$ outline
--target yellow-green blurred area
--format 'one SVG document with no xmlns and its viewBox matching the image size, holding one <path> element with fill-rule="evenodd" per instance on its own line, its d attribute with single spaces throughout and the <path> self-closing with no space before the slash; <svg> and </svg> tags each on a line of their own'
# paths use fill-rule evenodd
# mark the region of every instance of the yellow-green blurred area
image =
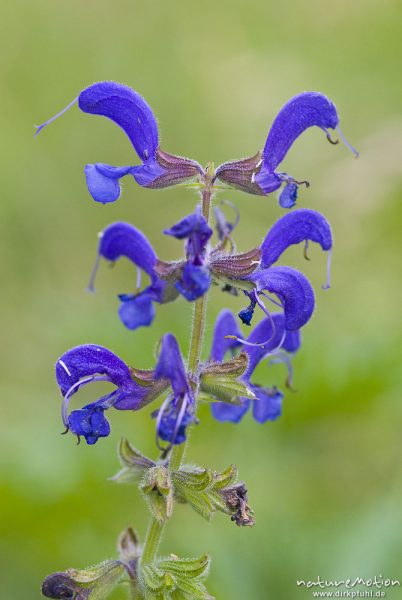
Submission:
<svg viewBox="0 0 402 600">
<path fill-rule="evenodd" d="M 1 158 L 0 244 L 1 248 L 1 395 L 0 478 L 1 558 L 0 597 L 12 600 L 39 600 L 41 579 L 53 571 L 90 565 L 115 555 L 116 536 L 130 523 L 144 536 L 149 515 L 136 487 L 119 486 L 107 480 L 118 470 L 116 446 L 123 435 L 144 452 L 156 458 L 155 425 L 148 409 L 138 413 L 109 412 L 113 433 L 93 446 L 76 446 L 74 436 L 61 436 L 60 397 L 52 369 L 59 355 L 74 345 L 90 342 L 105 345 L 137 368 L 151 368 L 156 344 L 165 331 L 173 332 L 187 352 L 192 306 L 183 299 L 158 308 L 154 326 L 131 332 L 124 329 L 117 317 L 117 293 L 133 291 L 136 270 L 125 260 L 110 270 L 104 262 L 98 274 L 96 295 L 85 291 L 96 253 L 98 231 L 114 220 L 129 220 L 147 235 L 162 259 L 179 258 L 182 243 L 162 235 L 162 230 L 192 211 L 198 196 L 184 187 L 163 191 L 142 189 L 127 178 L 121 200 L 106 207 L 95 203 L 87 192 L 83 172 L 85 163 L 133 164 L 138 161 L 127 138 L 112 122 L 72 109 L 34 139 L 34 128 L 72 100 L 82 88 L 97 80 L 112 79 L 131 85 L 145 97 L 158 116 L 164 149 L 189 156 L 204 164 L 249 156 L 263 146 L 270 124 L 284 102 L 299 91 L 314 89 L 325 93 L 337 104 L 344 133 L 362 154 L 357 161 L 344 145 L 331 146 L 320 129 L 309 130 L 296 142 L 281 168 L 300 179 L 309 179 L 312 187 L 300 191 L 298 206 L 321 210 L 332 224 L 335 241 L 331 290 L 323 292 L 326 256 L 312 244 L 309 263 L 303 259 L 302 247 L 289 249 L 281 262 L 303 269 L 317 289 L 317 310 L 303 333 L 303 349 L 294 360 L 296 392 L 286 392 L 283 415 L 276 423 L 257 424 L 248 414 L 240 425 L 214 423 L 206 406 L 200 407 L 200 424 L 192 431 L 188 462 L 218 469 L 237 463 L 258 522 L 253 529 L 240 529 L 219 513 L 209 525 L 187 506 L 178 506 L 167 528 L 161 552 L 193 557 L 207 551 L 213 556 L 208 589 L 219 600 L 294 600 L 311 597 L 311 592 L 297 588 L 296 579 L 372 577 L 377 574 L 402 580 L 401 402 L 398 351 L 401 287 L 399 242 L 402 210 L 401 7 L 399 0 L 335 1 L 318 0 L 166 2 L 17 0 L 3 3 L 0 16 Z M 257 197 L 226 190 L 217 198 L 235 202 L 242 214 L 235 241 L 242 252 L 258 244 L 272 223 L 283 214 L 275 196 Z M 208 354 L 215 317 L 224 305 L 238 311 L 246 303 L 216 289 L 210 294 L 205 358 Z M 283 366 L 265 363 L 258 369 L 258 383 L 283 386 L 286 374 Z M 95 399 L 104 390 L 94 384 L 74 397 L 74 408 Z M 402 598 L 401 589 L 388 592 L 388 598 Z M 124 598 L 123 588 L 113 598 Z"/>
</svg>

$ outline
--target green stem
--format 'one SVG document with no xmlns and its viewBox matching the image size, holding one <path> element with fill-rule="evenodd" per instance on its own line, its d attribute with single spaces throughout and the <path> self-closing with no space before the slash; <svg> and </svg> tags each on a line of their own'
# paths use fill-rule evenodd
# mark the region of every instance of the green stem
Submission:
<svg viewBox="0 0 402 600">
<path fill-rule="evenodd" d="M 205 328 L 205 321 L 207 298 L 206 294 L 196 300 L 194 304 L 194 310 L 188 362 L 188 368 L 190 372 L 196 372 L 200 360 Z M 141 562 L 147 564 L 154 562 L 161 540 L 165 524 L 152 517 L 145 540 Z M 172 450 L 169 465 L 170 472 L 180 469 L 187 447 L 187 441 L 179 445 L 175 445 Z M 208 181 L 205 186 L 202 193 L 202 215 L 209 221 L 209 212 L 212 193 L 210 181 Z"/>
<path fill-rule="evenodd" d="M 162 535 L 164 524 L 158 520 L 154 516 L 151 520 L 147 533 L 144 546 L 141 560 L 144 564 L 148 564 L 153 562 L 156 556 L 158 550 Z"/>
</svg>

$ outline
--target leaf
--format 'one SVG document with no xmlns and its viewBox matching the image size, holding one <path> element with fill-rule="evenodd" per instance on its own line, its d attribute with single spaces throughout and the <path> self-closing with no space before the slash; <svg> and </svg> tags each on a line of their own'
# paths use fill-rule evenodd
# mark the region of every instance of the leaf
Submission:
<svg viewBox="0 0 402 600">
<path fill-rule="evenodd" d="M 184 468 L 172 473 L 172 480 L 176 499 L 181 502 L 187 503 L 205 519 L 210 520 L 216 511 L 231 515 L 231 520 L 235 521 L 238 526 L 253 526 L 255 522 L 252 511 L 248 504 L 247 491 L 243 482 L 236 483 L 238 473 L 236 465 L 230 465 L 227 469 L 221 472 L 213 472 L 209 469 L 201 469 L 197 467 L 192 469 Z"/>
<path fill-rule="evenodd" d="M 210 557 L 206 554 L 196 558 L 177 558 L 177 557 L 161 560 L 158 563 L 159 568 L 175 574 L 182 578 L 185 573 L 185 577 L 196 578 L 206 574 L 210 565 Z"/>
<path fill-rule="evenodd" d="M 221 489 L 228 486 L 232 484 L 237 480 L 238 474 L 238 470 L 236 465 L 232 464 L 226 469 L 220 473 L 216 472 L 214 474 L 214 480 L 215 486 L 214 484 L 215 489 Z"/>
<path fill-rule="evenodd" d="M 208 593 L 203 581 L 208 573 L 210 563 L 210 559 L 208 555 L 204 555 L 196 558 L 181 558 L 171 555 L 171 557 L 166 559 L 159 559 L 155 564 L 142 566 L 140 572 L 140 580 L 146 600 L 215 600 Z"/>
<path fill-rule="evenodd" d="M 196 490 L 196 491 L 203 490 L 211 485 L 214 480 L 214 476 L 213 472 L 209 469 L 199 469 L 187 470 L 184 468 L 180 470 L 173 473 L 173 477 L 178 484 L 182 483 L 184 485 L 189 488 Z"/>
<path fill-rule="evenodd" d="M 210 400 L 224 402 L 236 405 L 242 405 L 241 398 L 255 399 L 254 393 L 249 389 L 245 383 L 238 379 L 233 380 L 233 378 L 211 374 L 204 374 L 200 380 L 200 387 L 201 391 L 211 396 Z"/>
<path fill-rule="evenodd" d="M 118 454 L 122 465 L 130 468 L 147 469 L 153 467 L 156 463 L 142 454 L 140 451 L 130 444 L 130 443 L 126 438 L 122 438 L 119 445 Z"/>
</svg>

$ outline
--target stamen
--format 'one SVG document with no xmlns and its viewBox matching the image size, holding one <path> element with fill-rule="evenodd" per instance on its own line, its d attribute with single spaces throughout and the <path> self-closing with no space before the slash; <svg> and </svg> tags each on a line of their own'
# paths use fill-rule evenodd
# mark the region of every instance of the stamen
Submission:
<svg viewBox="0 0 402 600">
<path fill-rule="evenodd" d="M 174 431 L 171 442 L 170 441 L 171 446 L 173 445 L 176 439 L 179 430 L 183 420 L 188 403 L 188 398 L 187 393 L 183 398 L 182 402 L 176 423 Z"/>
<path fill-rule="evenodd" d="M 66 431 L 61 432 L 61 435 L 65 435 L 69 432 L 69 428 L 70 429 L 68 425 L 67 426 L 65 430 Z"/>
<path fill-rule="evenodd" d="M 37 136 L 42 129 L 62 115 L 75 104 L 78 100 L 78 95 L 77 97 L 58 113 L 49 119 L 39 126 L 35 126 L 36 128 L 35 136 Z"/>
<path fill-rule="evenodd" d="M 295 179 L 291 176 L 286 173 L 277 173 L 278 177 L 287 184 L 292 183 L 294 183 L 298 185 L 305 185 L 307 189 L 309 186 L 310 188 L 310 182 L 306 180 L 297 180 Z"/>
<path fill-rule="evenodd" d="M 276 330 L 274 322 L 272 317 L 270 313 L 262 301 L 259 297 L 257 292 L 253 289 L 253 295 L 257 304 L 258 304 L 268 318 L 272 327 L 273 332 L 271 336 L 265 343 L 268 343 L 274 337 Z"/>
<path fill-rule="evenodd" d="M 288 373 L 285 384 L 287 388 L 294 392 L 296 391 L 293 387 L 293 366 L 291 361 L 288 355 L 284 352 L 280 351 L 276 353 L 276 358 L 270 360 L 271 365 L 272 364 L 284 363 L 286 365 Z"/>
<path fill-rule="evenodd" d="M 80 445 L 81 439 L 80 435 L 77 435 L 77 444 L 76 444 L 77 446 Z"/>
<path fill-rule="evenodd" d="M 332 250 L 331 248 L 328 252 L 327 265 L 327 279 L 325 284 L 321 286 L 323 290 L 329 289 L 331 287 L 330 282 L 331 261 L 332 255 Z"/>
<path fill-rule="evenodd" d="M 64 361 L 60 360 L 58 361 L 59 363 L 65 371 L 69 377 L 71 377 L 71 373 L 68 368 Z"/>
<path fill-rule="evenodd" d="M 232 202 L 228 200 L 222 200 L 221 199 L 220 204 L 225 204 L 231 207 L 234 211 L 236 216 L 235 218 L 235 222 L 232 224 L 230 224 L 232 232 L 237 226 L 239 222 L 240 218 L 240 213 L 238 207 Z"/>
<path fill-rule="evenodd" d="M 95 293 L 95 287 L 94 287 L 96 275 L 99 267 L 101 255 L 98 253 L 96 258 L 95 263 L 91 272 L 89 283 L 87 289 L 88 292 Z"/>
<path fill-rule="evenodd" d="M 264 348 L 267 343 L 272 339 L 272 335 L 271 338 L 261 343 L 253 343 L 246 340 L 240 337 L 233 335 L 227 335 L 226 334 L 225 339 L 231 339 L 235 340 L 244 345 L 251 347 L 260 347 Z M 286 334 L 286 330 L 285 330 L 277 347 L 267 354 L 267 356 L 277 352 L 281 347 L 285 339 Z"/>
<path fill-rule="evenodd" d="M 166 452 L 170 449 L 171 445 L 171 443 L 168 447 L 164 447 L 160 444 L 159 439 L 159 428 L 164 412 L 165 412 L 168 405 L 173 398 L 172 394 L 169 394 L 164 401 L 161 406 L 157 414 L 156 427 L 156 444 L 159 450 L 165 454 L 166 457 Z"/>
<path fill-rule="evenodd" d="M 323 128 L 324 133 L 325 131 L 326 137 L 327 139 L 330 144 L 335 145 L 339 144 L 339 140 L 335 140 L 331 138 L 331 135 L 329 131 L 325 128 Z"/>
<path fill-rule="evenodd" d="M 302 180 L 300 181 L 293 179 L 291 180 L 298 185 L 305 185 L 307 189 L 308 188 L 310 187 L 310 182 L 306 180 Z"/>
<path fill-rule="evenodd" d="M 86 385 L 91 382 L 96 381 L 110 381 L 109 377 L 105 376 L 100 376 L 92 375 L 82 379 L 78 381 L 69 388 L 63 399 L 62 406 L 62 416 L 63 424 L 68 428 L 68 409 L 69 401 L 71 397 L 82 385 Z"/>
<path fill-rule="evenodd" d="M 342 141 L 347 148 L 349 148 L 356 158 L 360 157 L 359 156 L 359 153 L 346 139 L 342 131 L 338 125 L 336 128 L 340 136 Z"/>
<path fill-rule="evenodd" d="M 310 261 L 310 259 L 308 255 L 308 251 L 309 241 L 310 240 L 306 239 L 305 242 L 303 253 L 305 260 Z"/>
<path fill-rule="evenodd" d="M 284 308 L 283 305 L 283 304 L 267 295 L 267 293 L 262 291 L 261 293 L 260 291 L 260 295 L 264 296 L 267 299 L 272 303 L 282 309 Z"/>
<path fill-rule="evenodd" d="M 137 267 L 137 272 L 136 289 L 136 293 L 138 293 L 139 292 L 141 288 L 142 278 L 142 273 L 141 269 Z"/>
</svg>

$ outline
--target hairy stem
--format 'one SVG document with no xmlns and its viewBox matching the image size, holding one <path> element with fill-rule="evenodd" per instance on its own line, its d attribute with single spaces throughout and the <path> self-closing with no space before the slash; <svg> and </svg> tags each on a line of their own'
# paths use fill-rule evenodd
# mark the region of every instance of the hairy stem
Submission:
<svg viewBox="0 0 402 600">
<path fill-rule="evenodd" d="M 193 318 L 188 361 L 188 368 L 190 372 L 197 372 L 201 354 L 204 335 L 207 298 L 207 294 L 205 294 L 194 302 L 194 307 Z M 155 560 L 165 525 L 154 518 L 152 518 L 146 535 L 141 562 L 147 564 L 151 563 Z M 178 470 L 181 465 L 189 442 L 187 441 L 179 445 L 175 445 L 172 449 L 168 468 L 172 471 Z M 207 181 L 202 193 L 202 212 L 204 217 L 208 220 L 211 199 L 212 195 L 211 184 Z"/>
<path fill-rule="evenodd" d="M 153 562 L 156 556 L 161 539 L 162 534 L 163 530 L 164 524 L 155 518 L 153 517 L 149 525 L 144 546 L 141 560 L 144 564 L 148 564 Z"/>
</svg>

